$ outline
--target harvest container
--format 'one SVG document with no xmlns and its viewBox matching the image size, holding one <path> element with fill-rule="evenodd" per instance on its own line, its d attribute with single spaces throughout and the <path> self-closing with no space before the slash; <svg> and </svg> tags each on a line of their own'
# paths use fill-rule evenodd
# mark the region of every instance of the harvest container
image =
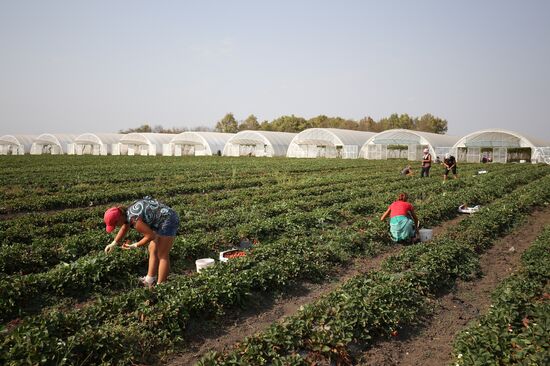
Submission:
<svg viewBox="0 0 550 366">
<path fill-rule="evenodd" d="M 420 241 L 423 242 L 427 241 L 432 239 L 433 232 L 432 229 L 420 229 L 419 232 Z"/>
<path fill-rule="evenodd" d="M 195 263 L 196 263 L 197 272 L 201 273 L 201 270 L 207 267 L 212 266 L 215 264 L 215 260 L 212 258 L 204 258 L 200 259 L 197 259 Z"/>
<path fill-rule="evenodd" d="M 238 249 L 230 249 L 232 250 L 228 250 L 220 252 L 219 256 L 219 260 L 222 262 L 227 262 L 229 259 L 242 256 L 245 256 L 246 254 L 247 253 L 242 250 Z"/>
</svg>

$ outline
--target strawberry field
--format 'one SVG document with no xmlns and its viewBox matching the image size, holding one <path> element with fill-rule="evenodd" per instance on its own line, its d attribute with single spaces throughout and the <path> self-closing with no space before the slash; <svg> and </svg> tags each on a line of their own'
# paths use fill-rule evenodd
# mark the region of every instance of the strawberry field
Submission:
<svg viewBox="0 0 550 366">
<path fill-rule="evenodd" d="M 547 165 L 505 164 L 459 166 L 461 179 L 442 182 L 440 167 L 434 165 L 431 178 L 403 177 L 398 173 L 406 161 L 328 160 L 318 159 L 205 158 L 64 156 L 0 156 L 0 364 L 12 365 L 29 364 L 159 364 L 189 346 L 189 323 L 220 321 L 228 314 L 247 306 L 258 296 L 269 297 L 286 292 L 302 283 L 323 283 L 358 258 L 371 259 L 395 247 L 380 216 L 401 190 L 408 193 L 423 227 L 436 227 L 456 217 L 459 204 L 480 204 L 482 209 L 431 241 L 405 247 L 383 261 L 379 269 L 352 277 L 323 297 L 230 348 L 201 355 L 200 365 L 272 365 L 357 364 L 356 349 L 366 349 L 378 339 L 385 339 L 429 316 L 431 300 L 453 287 L 457 280 L 470 280 L 479 275 L 479 259 L 498 237 L 514 231 L 526 215 L 550 202 L 550 169 Z M 497 296 L 496 309 L 506 305 L 526 310 L 499 310 L 497 315 L 482 320 L 483 327 L 457 337 L 454 355 L 456 363 L 468 365 L 496 353 L 493 344 L 475 348 L 475 337 L 503 333 L 500 323 L 519 328 L 525 313 L 531 330 L 517 339 L 503 338 L 495 343 L 507 360 L 521 359 L 520 347 L 528 358 L 548 348 L 548 272 L 532 268 L 548 267 L 545 231 L 525 259 L 525 274 L 511 280 Z M 147 256 L 146 250 L 102 252 L 113 236 L 106 233 L 102 214 L 108 206 L 127 204 L 148 194 L 176 209 L 182 221 L 171 255 L 171 273 L 168 281 L 151 290 L 138 287 L 137 277 L 146 274 Z M 218 259 L 218 253 L 244 242 L 253 244 L 245 254 L 196 273 L 194 260 L 208 257 Z M 507 300 L 511 291 L 519 291 L 523 286 L 530 290 L 515 303 Z M 475 174 L 482 168 L 488 170 L 488 174 Z"/>
</svg>

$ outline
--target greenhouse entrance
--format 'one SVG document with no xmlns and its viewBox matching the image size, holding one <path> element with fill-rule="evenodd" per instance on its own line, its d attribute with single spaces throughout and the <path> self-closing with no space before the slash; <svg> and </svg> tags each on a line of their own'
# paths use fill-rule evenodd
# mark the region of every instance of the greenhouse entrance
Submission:
<svg viewBox="0 0 550 366">
<path fill-rule="evenodd" d="M 457 161 L 472 163 L 476 163 L 483 162 L 481 163 L 493 162 L 497 163 L 518 162 L 531 162 L 532 149 L 528 147 L 513 148 L 501 147 L 459 147 L 457 153 Z"/>
</svg>

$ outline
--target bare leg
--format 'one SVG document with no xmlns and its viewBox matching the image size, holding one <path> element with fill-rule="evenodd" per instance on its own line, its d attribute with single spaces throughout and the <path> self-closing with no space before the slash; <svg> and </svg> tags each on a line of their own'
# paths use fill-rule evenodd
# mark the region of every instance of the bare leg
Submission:
<svg viewBox="0 0 550 366">
<path fill-rule="evenodd" d="M 155 277 L 157 274 L 158 269 L 159 265 L 158 248 L 158 246 L 156 242 L 157 238 L 149 243 L 148 250 L 149 250 L 149 254 L 148 271 L 147 275 L 151 277 Z"/>
<path fill-rule="evenodd" d="M 173 245 L 175 237 L 161 236 L 157 236 L 157 252 L 159 260 L 158 265 L 158 282 L 159 284 L 163 282 L 167 279 L 170 269 L 170 264 L 169 253 Z"/>
</svg>

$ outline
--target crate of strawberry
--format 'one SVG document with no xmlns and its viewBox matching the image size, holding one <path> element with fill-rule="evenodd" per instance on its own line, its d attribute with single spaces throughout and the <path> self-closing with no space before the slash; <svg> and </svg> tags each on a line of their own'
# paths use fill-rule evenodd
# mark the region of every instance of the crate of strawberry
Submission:
<svg viewBox="0 0 550 366">
<path fill-rule="evenodd" d="M 232 249 L 220 252 L 219 256 L 219 260 L 222 262 L 226 262 L 231 259 L 242 257 L 246 256 L 246 252 L 244 250 L 238 249 Z"/>
</svg>

